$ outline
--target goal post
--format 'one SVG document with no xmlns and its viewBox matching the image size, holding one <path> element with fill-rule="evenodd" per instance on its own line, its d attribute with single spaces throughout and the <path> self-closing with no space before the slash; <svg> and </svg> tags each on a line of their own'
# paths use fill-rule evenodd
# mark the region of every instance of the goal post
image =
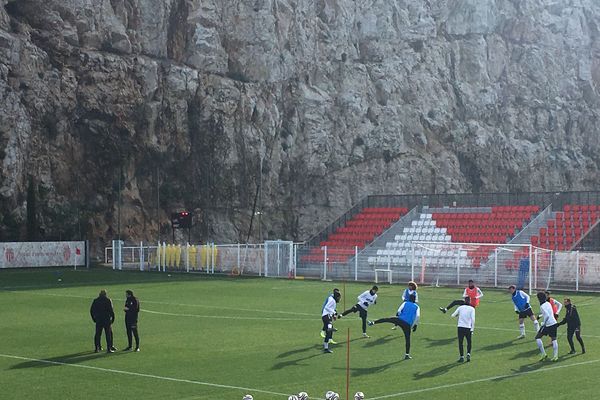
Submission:
<svg viewBox="0 0 600 400">
<path fill-rule="evenodd" d="M 294 246 L 292 241 L 275 240 L 271 241 L 265 241 L 264 248 L 264 276 L 267 277 L 292 278 L 296 278 L 296 264 Z"/>
<path fill-rule="evenodd" d="M 473 279 L 477 285 L 485 287 L 506 287 L 513 284 L 519 288 L 531 293 L 534 288 L 548 288 L 551 276 L 551 267 L 552 251 L 544 249 L 536 248 L 530 245 L 520 244 L 457 243 L 447 242 L 413 242 L 411 246 L 411 269 L 413 278 L 422 284 L 434 286 L 448 285 L 453 286 L 459 286 L 466 285 L 469 279 Z"/>
</svg>

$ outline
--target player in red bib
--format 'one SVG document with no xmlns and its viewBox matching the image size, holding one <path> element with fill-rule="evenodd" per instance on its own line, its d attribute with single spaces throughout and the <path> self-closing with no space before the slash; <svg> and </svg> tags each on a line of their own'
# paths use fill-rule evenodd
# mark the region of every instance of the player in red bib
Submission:
<svg viewBox="0 0 600 400">
<path fill-rule="evenodd" d="M 472 307 L 476 307 L 479 305 L 480 299 L 483 295 L 482 291 L 478 287 L 474 285 L 474 281 L 469 279 L 468 283 L 468 287 L 466 287 L 463 293 L 463 298 L 470 297 L 470 304 Z M 439 310 L 444 313 L 445 313 L 450 309 L 456 306 L 466 305 L 465 301 L 463 299 L 459 300 L 455 300 L 450 303 L 447 307 L 439 307 Z"/>
</svg>

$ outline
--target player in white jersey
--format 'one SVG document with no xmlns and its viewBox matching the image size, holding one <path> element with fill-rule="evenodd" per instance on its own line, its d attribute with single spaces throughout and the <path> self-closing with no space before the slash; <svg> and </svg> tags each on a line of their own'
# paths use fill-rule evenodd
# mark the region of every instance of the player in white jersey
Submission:
<svg viewBox="0 0 600 400">
<path fill-rule="evenodd" d="M 537 297 L 540 303 L 540 309 L 542 321 L 542 327 L 536 335 L 536 341 L 542 357 L 540 361 L 543 361 L 547 359 L 547 355 L 541 338 L 546 335 L 550 337 L 552 341 L 553 351 L 553 356 L 552 361 L 558 361 L 558 353 L 557 330 L 558 324 L 555 318 L 552 306 L 547 300 L 547 295 L 543 292 L 537 293 Z"/>
<path fill-rule="evenodd" d="M 470 297 L 464 297 L 464 304 L 458 307 L 451 317 L 458 317 L 458 325 L 457 331 L 458 337 L 459 353 L 460 357 L 458 361 L 460 363 L 464 362 L 464 354 L 463 341 L 466 337 L 467 345 L 467 350 L 466 361 L 470 362 L 471 357 L 472 339 L 472 334 L 474 330 L 475 316 L 475 308 L 470 305 Z"/>
<path fill-rule="evenodd" d="M 346 316 L 347 314 L 354 313 L 358 312 L 360 317 L 362 321 L 362 334 L 364 338 L 369 338 L 366 332 L 367 322 L 367 310 L 370 305 L 376 304 L 378 288 L 377 286 L 373 286 L 371 289 L 364 292 L 357 297 L 358 301 L 356 305 L 342 313 L 342 316 Z"/>
<path fill-rule="evenodd" d="M 336 307 L 341 297 L 340 291 L 334 291 L 334 293 L 328 297 L 323 306 L 322 311 L 323 330 L 327 333 L 324 339 L 324 352 L 327 353 L 333 353 L 329 348 L 329 343 L 331 340 L 334 332 L 333 321 L 337 318 L 337 314 Z"/>
</svg>

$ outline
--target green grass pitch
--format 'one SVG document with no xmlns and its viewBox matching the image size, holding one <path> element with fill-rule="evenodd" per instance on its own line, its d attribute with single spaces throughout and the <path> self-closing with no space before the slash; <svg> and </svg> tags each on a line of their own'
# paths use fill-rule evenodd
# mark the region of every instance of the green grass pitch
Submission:
<svg viewBox="0 0 600 400">
<path fill-rule="evenodd" d="M 252 393 L 255 399 L 286 399 L 285 394 L 307 391 L 312 398 L 322 398 L 327 390 L 337 391 L 345 399 L 346 371 L 346 332 L 350 327 L 350 392 L 363 391 L 369 399 L 458 399 L 473 397 L 479 399 L 517 398 L 588 399 L 597 398 L 597 378 L 600 372 L 600 297 L 587 294 L 569 294 L 579 309 L 587 352 L 570 356 L 563 326 L 559 331 L 560 361 L 540 363 L 531 321 L 527 322 L 528 338 L 515 341 L 519 329 L 507 291 L 486 290 L 477 314 L 472 363 L 457 365 L 456 322 L 449 315 L 440 313 L 437 308 L 460 296 L 462 288 L 419 288 L 422 321 L 413 337 L 412 360 L 403 361 L 404 341 L 401 331 L 384 324 L 369 328 L 370 339 L 361 339 L 360 322 L 356 313 L 338 321 L 333 354 L 322 354 L 320 310 L 324 299 L 334 286 L 346 290 L 337 310 L 353 305 L 357 295 L 371 286 L 367 283 L 350 283 L 226 277 L 176 274 L 126 272 L 92 269 L 82 271 L 52 270 L 0 271 L 0 399 L 241 399 L 244 393 Z M 89 305 L 101 288 L 107 288 L 118 316 L 114 328 L 116 347 L 122 350 L 126 345 L 122 307 L 125 289 L 132 289 L 140 300 L 142 309 L 140 316 L 141 353 L 120 352 L 110 355 L 93 353 L 93 325 L 89 316 Z M 369 312 L 369 319 L 392 316 L 400 303 L 401 286 L 381 285 L 378 302 Z M 561 302 L 565 293 L 556 293 Z M 540 308 L 534 300 L 534 311 Z"/>
</svg>

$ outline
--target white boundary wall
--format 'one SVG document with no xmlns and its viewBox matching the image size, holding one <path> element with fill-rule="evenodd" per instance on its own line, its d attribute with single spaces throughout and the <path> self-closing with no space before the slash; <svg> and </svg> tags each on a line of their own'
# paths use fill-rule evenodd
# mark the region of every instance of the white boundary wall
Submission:
<svg viewBox="0 0 600 400">
<path fill-rule="evenodd" d="M 25 268 L 32 267 L 87 266 L 87 247 L 85 241 L 73 241 L 71 242 L 8 242 L 0 243 L 0 254 L 3 256 L 0 260 L 0 268 Z"/>
</svg>

